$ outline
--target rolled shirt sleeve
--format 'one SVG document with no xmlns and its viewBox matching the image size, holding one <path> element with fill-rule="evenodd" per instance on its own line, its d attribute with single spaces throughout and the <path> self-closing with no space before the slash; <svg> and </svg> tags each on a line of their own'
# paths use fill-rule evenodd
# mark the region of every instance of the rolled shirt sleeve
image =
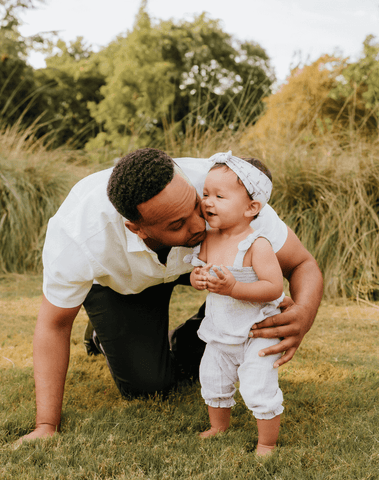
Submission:
<svg viewBox="0 0 379 480">
<path fill-rule="evenodd" d="M 288 233 L 288 229 L 286 225 L 279 217 L 275 211 L 270 205 L 266 204 L 263 208 L 259 214 L 257 219 L 252 221 L 251 225 L 254 230 L 260 230 L 265 237 L 269 240 L 272 246 L 275 253 L 277 253 L 283 246 L 287 239 Z"/>
<path fill-rule="evenodd" d="M 63 308 L 72 308 L 82 304 L 92 286 L 95 275 L 94 270 L 89 260 L 86 252 L 68 236 L 64 229 L 57 226 L 55 221 L 53 226 L 49 225 L 43 252 L 43 262 L 44 266 L 43 277 L 43 292 L 48 301 L 54 305 Z"/>
</svg>

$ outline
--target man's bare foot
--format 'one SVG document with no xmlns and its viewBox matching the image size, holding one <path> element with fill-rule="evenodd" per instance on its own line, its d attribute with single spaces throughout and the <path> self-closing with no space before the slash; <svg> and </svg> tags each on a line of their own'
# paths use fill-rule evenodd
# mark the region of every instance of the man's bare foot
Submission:
<svg viewBox="0 0 379 480">
<path fill-rule="evenodd" d="M 24 442 L 32 441 L 38 439 L 49 438 L 56 434 L 58 430 L 56 426 L 47 424 L 43 424 L 37 426 L 35 430 L 17 440 L 13 445 L 16 450 Z"/>
</svg>

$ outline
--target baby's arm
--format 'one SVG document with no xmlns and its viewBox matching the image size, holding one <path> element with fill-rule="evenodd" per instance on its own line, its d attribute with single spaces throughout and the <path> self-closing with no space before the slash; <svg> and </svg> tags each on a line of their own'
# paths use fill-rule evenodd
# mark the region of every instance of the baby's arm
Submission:
<svg viewBox="0 0 379 480">
<path fill-rule="evenodd" d="M 205 290 L 207 287 L 207 280 L 209 275 L 209 271 L 212 265 L 208 264 L 203 267 L 195 267 L 190 276 L 190 281 L 192 286 L 198 290 Z M 199 256 L 198 258 L 206 263 L 206 238 L 201 245 Z"/>
<path fill-rule="evenodd" d="M 275 254 L 269 242 L 263 238 L 258 238 L 253 244 L 247 253 L 250 257 L 252 266 L 258 277 L 258 281 L 253 283 L 247 283 L 237 282 L 230 271 L 225 267 L 221 267 L 222 271 L 215 269 L 218 278 L 212 277 L 208 277 L 207 288 L 209 291 L 223 295 L 228 295 L 236 299 L 245 301 L 262 303 L 272 301 L 280 297 L 283 291 L 283 281 L 282 272 Z"/>
</svg>

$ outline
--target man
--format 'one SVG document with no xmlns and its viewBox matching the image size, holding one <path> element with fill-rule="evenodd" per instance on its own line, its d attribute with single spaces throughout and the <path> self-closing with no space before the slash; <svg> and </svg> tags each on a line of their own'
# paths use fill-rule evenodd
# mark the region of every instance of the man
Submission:
<svg viewBox="0 0 379 480">
<path fill-rule="evenodd" d="M 188 282 L 191 266 L 183 262 L 183 257 L 205 238 L 205 222 L 202 216 L 200 202 L 205 177 L 211 164 L 209 160 L 188 158 L 173 160 L 163 152 L 153 149 L 141 149 L 126 156 L 113 168 L 86 177 L 75 186 L 54 217 L 50 220 L 43 254 L 44 266 L 43 302 L 39 313 L 34 338 L 34 369 L 37 410 L 36 428 L 25 440 L 50 436 L 59 430 L 65 379 L 68 365 L 71 328 L 80 307 L 84 305 L 96 334 L 93 338 L 104 355 L 117 386 L 123 395 L 150 393 L 169 389 L 182 374 L 193 375 L 198 367 L 203 347 L 196 335 L 202 312 L 174 332 L 171 351 L 168 338 L 168 307 L 171 293 L 175 285 Z M 322 296 L 322 277 L 314 259 L 270 207 L 266 206 L 252 224 L 253 228 L 265 227 L 264 233 L 270 239 L 285 277 L 289 279 L 292 299 L 287 299 L 284 312 L 263 322 L 251 334 L 256 337 L 284 337 L 280 343 L 263 351 L 267 355 L 285 351 L 277 366 L 290 360 L 313 322 Z"/>
</svg>

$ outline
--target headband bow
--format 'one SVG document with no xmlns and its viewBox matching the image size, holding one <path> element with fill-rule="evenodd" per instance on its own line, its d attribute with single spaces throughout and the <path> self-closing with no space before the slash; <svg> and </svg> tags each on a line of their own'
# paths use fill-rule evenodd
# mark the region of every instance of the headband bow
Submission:
<svg viewBox="0 0 379 480">
<path fill-rule="evenodd" d="M 223 153 L 218 153 L 209 158 L 215 163 L 222 163 L 229 167 L 240 178 L 249 194 L 253 196 L 254 200 L 260 201 L 263 207 L 269 201 L 272 189 L 272 183 L 268 177 L 262 172 L 260 170 L 249 163 L 237 157 L 233 156 L 231 151 Z"/>
</svg>

